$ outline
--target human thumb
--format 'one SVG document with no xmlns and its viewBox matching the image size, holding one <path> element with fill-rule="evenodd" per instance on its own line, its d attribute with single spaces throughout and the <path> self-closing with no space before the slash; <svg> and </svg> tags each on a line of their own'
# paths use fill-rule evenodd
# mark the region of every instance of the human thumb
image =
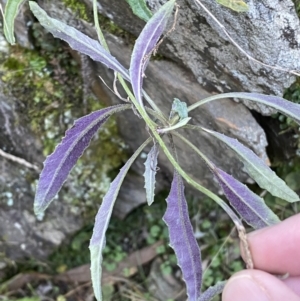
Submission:
<svg viewBox="0 0 300 301">
<path fill-rule="evenodd" d="M 230 278 L 224 289 L 222 297 L 222 301 L 280 301 L 284 300 L 293 301 L 300 301 L 300 297 L 298 296 L 291 290 L 278 278 L 265 272 L 257 270 L 245 270 L 247 271 L 242 271 L 236 274 Z"/>
</svg>

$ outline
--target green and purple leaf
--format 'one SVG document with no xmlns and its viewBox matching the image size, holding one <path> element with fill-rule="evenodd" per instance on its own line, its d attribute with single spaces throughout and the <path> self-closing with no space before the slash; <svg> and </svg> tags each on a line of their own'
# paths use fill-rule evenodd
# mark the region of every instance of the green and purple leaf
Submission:
<svg viewBox="0 0 300 301">
<path fill-rule="evenodd" d="M 123 65 L 119 63 L 115 57 L 114 57 L 102 47 L 98 41 L 92 39 L 74 28 L 48 16 L 46 12 L 41 8 L 39 7 L 37 3 L 30 1 L 29 3 L 31 10 L 42 26 L 46 28 L 55 37 L 65 41 L 69 44 L 71 48 L 78 51 L 83 54 L 87 55 L 94 60 L 102 63 L 111 69 L 119 73 L 127 80 L 129 80 L 129 76 L 128 71 Z"/>
<path fill-rule="evenodd" d="M 277 96 L 267 95 L 256 93 L 237 92 L 235 93 L 229 93 L 232 94 L 234 98 L 235 97 L 242 98 L 264 104 L 273 108 L 285 115 L 291 118 L 299 124 L 300 124 L 300 105 L 286 100 L 282 98 Z M 226 97 L 226 94 L 224 94 L 224 97 Z"/>
<path fill-rule="evenodd" d="M 132 54 L 129 71 L 130 77 L 131 82 L 134 94 L 137 100 L 141 106 L 143 106 L 142 97 L 142 85 L 144 74 L 145 69 L 149 61 L 151 53 L 155 48 L 158 41 L 165 29 L 169 18 L 173 10 L 175 4 L 175 0 L 170 0 L 159 9 L 147 23 L 136 41 Z"/>
<path fill-rule="evenodd" d="M 147 23 L 152 16 L 152 13 L 147 6 L 145 0 L 126 0 L 126 1 L 130 6 L 134 14 Z"/>
<path fill-rule="evenodd" d="M 4 34 L 7 40 L 11 45 L 15 45 L 14 29 L 14 25 L 15 19 L 18 13 L 19 8 L 22 3 L 25 0 L 8 0 L 6 3 L 4 12 L 3 29 Z"/>
<path fill-rule="evenodd" d="M 65 136 L 60 144 L 56 148 L 52 154 L 48 156 L 44 163 L 44 167 L 41 173 L 37 188 L 34 204 L 34 210 L 36 214 L 43 212 L 47 208 L 58 192 L 59 192 L 69 173 L 90 143 L 91 140 L 100 127 L 104 124 L 108 117 L 114 113 L 130 108 L 130 105 L 117 105 L 96 111 L 75 121 L 73 127 L 67 131 Z"/>
<path fill-rule="evenodd" d="M 166 200 L 167 202 L 167 208 L 163 218 L 169 229 L 170 245 L 174 250 L 177 258 L 178 265 L 181 269 L 183 278 L 186 284 L 188 297 L 189 301 L 197 301 L 200 296 L 202 277 L 201 255 L 199 247 L 194 235 L 193 229 L 189 217 L 187 203 L 184 194 L 184 187 L 182 179 L 176 170 L 174 171 L 174 175 L 169 195 Z"/>
<path fill-rule="evenodd" d="M 144 164 L 145 166 L 145 170 L 144 174 L 145 184 L 144 188 L 146 189 L 146 196 L 147 202 L 149 206 L 153 203 L 154 199 L 155 191 L 155 178 L 157 170 L 157 164 L 158 160 L 159 148 L 158 144 L 155 143 L 151 149 L 147 156 L 147 158 Z"/>
<path fill-rule="evenodd" d="M 273 225 L 281 221 L 279 219 L 265 203 L 264 200 L 254 193 L 245 185 L 241 183 L 230 175 L 215 166 L 212 170 L 227 199 L 228 199 L 230 203 L 244 220 L 251 226 L 256 229 L 262 228 L 268 226 Z"/>
<path fill-rule="evenodd" d="M 219 282 L 213 286 L 209 287 L 205 292 L 203 292 L 198 300 L 199 301 L 209 301 L 213 300 L 214 297 L 219 294 L 222 293 L 223 290 L 227 281 L 221 281 L 223 282 Z"/>
<path fill-rule="evenodd" d="M 121 169 L 118 175 L 110 185 L 109 189 L 103 199 L 102 203 L 96 216 L 92 237 L 90 242 L 91 266 L 91 274 L 94 292 L 97 300 L 100 301 L 102 300 L 102 293 L 101 284 L 102 268 L 101 266 L 103 258 L 102 253 L 106 243 L 105 239 L 105 235 L 110 219 L 112 213 L 113 207 L 117 198 L 120 188 L 127 173 L 132 164 L 144 148 L 151 140 L 149 137 L 136 151 L 132 156 Z"/>
<path fill-rule="evenodd" d="M 275 172 L 270 169 L 264 162 L 263 160 L 256 155 L 253 151 L 246 147 L 237 140 L 226 136 L 217 132 L 200 127 L 204 130 L 204 131 L 212 135 L 225 143 L 238 154 L 238 155 L 243 162 L 246 170 L 249 175 L 256 181 L 261 188 L 265 189 L 275 196 L 283 199 L 289 202 L 294 202 L 299 201 L 299 197 L 294 191 L 290 189 L 282 179 L 277 176 Z"/>
</svg>

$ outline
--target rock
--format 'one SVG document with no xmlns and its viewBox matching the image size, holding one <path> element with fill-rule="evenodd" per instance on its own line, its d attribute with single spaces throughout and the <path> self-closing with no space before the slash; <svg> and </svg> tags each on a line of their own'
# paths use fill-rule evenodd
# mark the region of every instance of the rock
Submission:
<svg viewBox="0 0 300 301">
<path fill-rule="evenodd" d="M 184 287 L 182 282 L 181 282 L 172 275 L 173 274 L 162 271 L 163 261 L 158 258 L 152 263 L 150 273 L 147 279 L 147 284 L 149 292 L 158 300 L 162 301 L 172 299 L 170 300 L 182 301 L 186 300 L 186 291 Z"/>
<path fill-rule="evenodd" d="M 280 1 L 266 0 L 258 2 L 249 2 L 249 11 L 245 13 L 238 13 L 220 5 L 215 1 L 205 0 L 201 1 L 224 27 L 226 31 L 239 47 L 235 46 L 218 23 L 197 4 L 197 0 L 181 0 L 177 2 L 180 7 L 175 30 L 166 39 L 166 43 L 159 49 L 159 53 L 183 66 L 191 71 L 199 84 L 208 92 L 221 93 L 219 92 L 242 91 L 257 92 L 282 96 L 284 89 L 290 86 L 295 80 L 295 76 L 281 69 L 289 71 L 296 70 L 300 71 L 300 31 L 299 20 L 292 1 L 288 0 Z M 144 22 L 129 12 L 126 1 L 116 3 L 109 0 L 102 0 L 98 10 L 109 17 L 119 26 L 137 36 Z M 264 114 L 270 115 L 274 110 L 248 102 L 245 102 L 250 109 L 255 109 Z M 147 2 L 150 8 L 155 12 L 166 0 L 148 0 Z M 264 65 L 258 63 L 254 60 L 262 61 Z"/>
<path fill-rule="evenodd" d="M 21 162 L 26 162 L 32 165 L 41 168 L 44 158 L 41 151 L 41 145 L 37 143 L 37 139 L 30 130 L 26 121 L 22 117 L 16 108 L 17 100 L 8 97 L 1 94 L 0 99 L 0 185 L 0 249 L 2 254 L 0 262 L 5 263 L 8 259 L 12 261 L 27 258 L 44 259 L 57 247 L 73 233 L 82 227 L 83 221 L 80 217 L 80 212 L 75 213 L 70 203 L 63 203 L 58 200 L 55 202 L 55 206 L 51 206 L 43 218 L 37 218 L 33 213 L 33 205 L 35 186 L 35 181 L 38 177 L 38 172 L 32 168 L 29 168 Z"/>
</svg>

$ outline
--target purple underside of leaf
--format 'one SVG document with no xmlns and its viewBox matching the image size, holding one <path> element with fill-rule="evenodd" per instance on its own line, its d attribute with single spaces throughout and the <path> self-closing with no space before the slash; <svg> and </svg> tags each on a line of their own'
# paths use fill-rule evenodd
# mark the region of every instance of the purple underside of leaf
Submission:
<svg viewBox="0 0 300 301">
<path fill-rule="evenodd" d="M 175 170 L 170 193 L 167 199 L 167 209 L 163 218 L 169 229 L 170 245 L 174 250 L 176 255 L 178 264 L 181 269 L 183 277 L 187 287 L 187 293 L 190 301 L 197 301 L 200 296 L 202 277 L 201 255 L 199 247 L 194 235 L 193 229 L 189 217 L 187 203 L 184 194 L 184 186 L 181 178 Z"/>
<path fill-rule="evenodd" d="M 295 120 L 299 125 L 300 123 L 300 105 L 286 100 L 282 98 L 277 96 L 267 95 L 256 93 L 250 93 L 238 92 L 240 93 L 235 93 L 237 97 L 252 100 L 272 107 L 284 114 Z"/>
<path fill-rule="evenodd" d="M 159 148 L 157 144 L 154 144 L 147 156 L 147 158 L 144 164 L 145 166 L 145 171 L 144 176 L 145 184 L 144 188 L 146 189 L 146 196 L 147 202 L 149 206 L 153 203 L 154 199 L 155 189 L 155 178 L 157 170 L 157 160 L 159 152 Z"/>
<path fill-rule="evenodd" d="M 102 203 L 96 216 L 92 237 L 90 242 L 91 264 L 91 272 L 93 285 L 95 296 L 98 301 L 102 300 L 101 285 L 101 280 L 102 270 L 101 266 L 102 260 L 102 252 L 105 246 L 105 234 L 108 227 L 114 204 L 117 198 L 120 188 L 125 177 L 130 167 L 134 161 L 138 156 L 144 148 L 151 140 L 149 137 L 139 148 L 126 163 L 121 169 L 119 173 L 110 186 L 109 189 L 103 199 Z"/>
<path fill-rule="evenodd" d="M 71 48 L 91 57 L 94 60 L 102 63 L 111 69 L 118 72 L 127 80 L 129 80 L 129 74 L 127 69 L 121 64 L 108 52 L 103 48 L 99 42 L 90 38 L 76 29 L 48 16 L 44 10 L 39 7 L 37 3 L 30 1 L 30 7 L 34 15 L 38 19 L 42 26 L 46 28 L 55 37 L 65 41 L 69 44 Z"/>
<path fill-rule="evenodd" d="M 241 183 L 225 172 L 220 169 L 216 167 L 212 170 L 225 195 L 230 203 L 244 220 L 255 229 L 263 228 L 263 227 L 276 224 L 280 221 L 278 217 L 268 208 L 263 199 L 258 196 L 254 193 L 245 185 Z"/>
<path fill-rule="evenodd" d="M 203 292 L 198 300 L 199 301 L 210 301 L 217 295 L 221 293 L 222 293 L 223 290 L 227 281 L 223 281 L 218 283 L 213 286 L 209 287 L 205 292 Z"/>
<path fill-rule="evenodd" d="M 52 154 L 45 159 L 44 166 L 38 184 L 35 198 L 34 209 L 37 214 L 45 210 L 61 188 L 71 170 L 90 143 L 91 140 L 100 127 L 103 125 L 110 115 L 116 112 L 128 107 L 128 105 L 118 105 L 97 111 L 96 111 L 75 121 L 73 127 L 67 131 L 65 136 L 60 144 L 56 148 Z"/>
<path fill-rule="evenodd" d="M 132 54 L 129 73 L 130 73 L 130 77 L 134 94 L 138 102 L 142 105 L 142 85 L 144 73 L 146 67 L 150 58 L 150 54 L 156 45 L 159 39 L 166 27 L 169 18 L 174 8 L 175 0 L 170 0 L 159 9 L 147 23 L 136 41 Z"/>
<path fill-rule="evenodd" d="M 294 202 L 299 201 L 299 197 L 294 191 L 289 188 L 283 180 L 276 175 L 276 173 L 269 168 L 262 159 L 257 156 L 253 151 L 246 147 L 237 140 L 226 136 L 217 132 L 207 129 L 201 128 L 206 132 L 212 135 L 227 144 L 230 148 L 234 150 L 243 162 L 246 170 L 249 175 L 257 182 L 260 187 L 267 190 L 273 195 L 283 199 L 290 202 Z"/>
</svg>

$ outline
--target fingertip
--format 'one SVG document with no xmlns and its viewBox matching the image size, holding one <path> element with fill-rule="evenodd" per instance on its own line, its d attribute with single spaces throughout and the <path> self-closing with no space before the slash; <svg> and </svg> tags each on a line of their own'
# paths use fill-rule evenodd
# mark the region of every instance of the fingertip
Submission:
<svg viewBox="0 0 300 301">
<path fill-rule="evenodd" d="M 263 301 L 268 301 L 268 296 L 264 293 L 266 292 L 260 288 L 257 284 L 252 277 L 250 273 L 247 273 L 247 271 L 243 271 L 238 273 L 230 278 L 224 289 L 222 296 L 222 301 L 239 301 L 237 300 L 250 301 L 258 300 Z"/>
<path fill-rule="evenodd" d="M 225 287 L 222 296 L 222 301 L 241 301 L 239 300 L 248 301 L 280 301 L 284 300 L 295 301 L 300 301 L 300 297 L 299 297 L 292 291 L 282 282 L 277 278 L 267 273 L 257 270 L 246 270 L 238 273 L 231 277 Z"/>
<path fill-rule="evenodd" d="M 251 232 L 247 236 L 254 265 L 255 268 L 277 274 L 283 274 L 288 273 L 293 276 L 299 275 L 300 266 L 300 262 L 294 259 L 298 258 L 300 243 L 300 233 L 298 230 L 300 227 L 300 214 L 297 214 L 275 225 Z M 242 256 L 245 260 L 242 247 L 241 249 Z"/>
</svg>

